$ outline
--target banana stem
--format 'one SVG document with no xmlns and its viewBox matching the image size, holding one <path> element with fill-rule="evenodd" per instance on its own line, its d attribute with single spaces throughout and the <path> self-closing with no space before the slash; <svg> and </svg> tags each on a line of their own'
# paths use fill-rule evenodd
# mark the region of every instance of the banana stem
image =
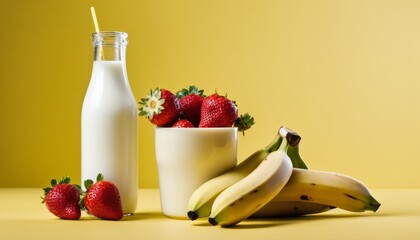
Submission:
<svg viewBox="0 0 420 240">
<path fill-rule="evenodd" d="M 282 141 L 280 147 L 279 146 L 278 150 L 282 150 L 286 152 L 287 154 L 287 151 L 290 145 L 287 140 L 283 139 L 285 141 Z"/>
<path fill-rule="evenodd" d="M 299 144 L 295 146 L 290 146 L 287 151 L 288 156 L 289 156 L 292 161 L 293 167 L 295 168 L 308 169 L 308 167 L 304 161 L 301 157 L 299 153 Z"/>
<path fill-rule="evenodd" d="M 272 152 L 280 149 L 285 150 L 291 159 L 292 159 L 293 167 L 307 169 L 309 169 L 301 158 L 299 154 L 298 144 L 299 144 L 301 137 L 295 132 L 287 128 L 282 126 L 277 133 L 275 137 L 270 144 L 269 144 L 263 149 L 268 152 Z"/>
<path fill-rule="evenodd" d="M 298 145 L 301 139 L 301 137 L 295 132 L 287 128 L 282 126 L 279 131 L 280 135 L 287 140 L 287 142 L 290 146 L 294 146 Z M 284 149 L 285 151 L 288 149 Z"/>
<path fill-rule="evenodd" d="M 280 146 L 282 142 L 283 139 L 280 133 L 278 132 L 277 134 L 270 144 L 269 144 L 263 149 L 266 150 L 268 152 L 272 152 L 277 150 Z"/>
<path fill-rule="evenodd" d="M 284 127 L 281 127 L 279 131 L 280 136 L 281 134 L 282 140 L 282 141 L 280 145 L 279 150 L 283 150 L 283 151 L 287 152 L 288 147 L 290 146 L 289 139 L 288 140 L 287 136 L 289 133 L 288 129 Z"/>
<path fill-rule="evenodd" d="M 295 132 L 285 127 L 281 127 L 279 131 L 280 135 L 282 135 L 282 137 L 286 139 L 289 144 L 290 145 L 286 146 L 284 150 L 285 150 L 292 161 L 293 167 L 296 168 L 308 169 L 307 165 L 305 163 L 299 154 L 299 143 L 301 139 L 301 137 Z"/>
</svg>

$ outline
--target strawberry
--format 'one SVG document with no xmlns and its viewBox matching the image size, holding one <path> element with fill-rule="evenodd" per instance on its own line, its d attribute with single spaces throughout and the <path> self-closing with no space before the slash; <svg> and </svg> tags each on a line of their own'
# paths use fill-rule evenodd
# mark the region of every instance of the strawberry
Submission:
<svg viewBox="0 0 420 240">
<path fill-rule="evenodd" d="M 189 120 L 185 119 L 181 119 L 179 120 L 173 125 L 171 126 L 174 128 L 194 128 L 194 126 Z"/>
<path fill-rule="evenodd" d="M 176 93 L 177 96 L 180 100 L 180 111 L 184 116 L 187 120 L 188 120 L 196 127 L 198 126 L 200 121 L 201 109 L 202 103 L 204 99 L 203 90 L 198 90 L 197 86 L 190 86 L 189 89 L 185 89 L 185 88 L 180 91 Z"/>
<path fill-rule="evenodd" d="M 89 179 L 85 181 L 86 192 L 82 202 L 83 204 L 83 209 L 86 210 L 90 214 L 102 219 L 113 220 L 118 220 L 123 217 L 123 213 L 119 191 L 117 187 L 112 183 L 108 181 L 103 181 L 103 174 L 98 174 L 96 183 Z"/>
<path fill-rule="evenodd" d="M 238 112 L 237 108 L 234 103 L 225 96 L 221 96 L 215 93 L 210 96 L 206 97 L 203 101 L 201 109 L 201 117 L 199 125 L 200 128 L 215 127 L 232 127 L 233 123 L 234 123 L 238 116 Z"/>
<path fill-rule="evenodd" d="M 152 89 L 149 94 L 138 103 L 142 105 L 139 110 L 141 116 L 146 116 L 154 125 L 159 126 L 169 126 L 177 120 L 178 120 L 180 107 L 179 100 L 173 93 L 167 90 L 163 89 L 156 88 L 153 92 Z"/>
<path fill-rule="evenodd" d="M 81 210 L 79 204 L 80 200 L 81 190 L 80 186 L 74 184 L 70 184 L 71 179 L 68 177 L 62 179 L 57 183 L 56 179 L 51 179 L 51 187 L 43 188 L 44 192 L 44 195 L 42 203 L 45 203 L 49 211 L 59 218 L 65 219 L 76 220 L 80 218 L 81 214 Z"/>
</svg>

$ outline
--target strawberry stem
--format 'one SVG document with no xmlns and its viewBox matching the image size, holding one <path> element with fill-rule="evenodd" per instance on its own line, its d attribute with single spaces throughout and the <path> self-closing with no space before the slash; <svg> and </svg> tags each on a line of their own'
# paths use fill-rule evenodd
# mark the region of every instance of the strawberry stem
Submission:
<svg viewBox="0 0 420 240">
<path fill-rule="evenodd" d="M 238 131 L 242 132 L 244 136 L 245 134 L 245 130 L 249 129 L 253 125 L 255 124 L 254 119 L 254 118 L 247 113 L 243 115 L 242 115 L 235 120 L 234 125 L 234 126 L 238 128 Z"/>
</svg>

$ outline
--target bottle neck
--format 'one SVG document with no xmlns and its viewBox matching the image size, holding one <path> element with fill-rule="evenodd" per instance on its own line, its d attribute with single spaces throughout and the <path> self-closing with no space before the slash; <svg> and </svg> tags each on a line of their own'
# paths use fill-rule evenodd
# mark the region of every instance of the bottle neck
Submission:
<svg viewBox="0 0 420 240">
<path fill-rule="evenodd" d="M 126 45 L 128 44 L 127 38 L 127 34 L 123 32 L 97 32 L 93 34 L 94 57 L 94 61 L 121 61 L 125 62 L 126 49 Z"/>
<path fill-rule="evenodd" d="M 98 45 L 94 47 L 94 61 L 125 61 L 125 57 L 126 47 L 121 45 Z"/>
</svg>

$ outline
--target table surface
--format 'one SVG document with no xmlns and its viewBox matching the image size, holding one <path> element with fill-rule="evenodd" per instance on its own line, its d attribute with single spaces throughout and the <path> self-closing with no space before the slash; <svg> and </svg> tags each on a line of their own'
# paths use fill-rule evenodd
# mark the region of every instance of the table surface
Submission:
<svg viewBox="0 0 420 240">
<path fill-rule="evenodd" d="M 42 189 L 29 188 L 2 188 L 0 192 L 0 239 L 4 240 L 19 239 L 58 239 L 62 240 L 82 238 L 107 239 L 149 239 L 153 240 L 166 239 L 239 239 L 243 240 L 250 239 L 323 239 L 394 239 L 420 239 L 420 189 L 373 189 L 372 194 L 383 204 L 377 212 L 351 213 L 339 209 L 335 209 L 325 213 L 294 218 L 264 219 L 252 219 L 244 221 L 232 228 L 223 228 L 209 225 L 205 219 L 196 221 L 168 219 L 160 211 L 159 193 L 158 189 L 139 189 L 139 204 L 136 213 L 119 221 L 107 221 L 83 214 L 80 220 L 73 221 L 59 219 L 52 215 L 41 202 Z"/>
</svg>

